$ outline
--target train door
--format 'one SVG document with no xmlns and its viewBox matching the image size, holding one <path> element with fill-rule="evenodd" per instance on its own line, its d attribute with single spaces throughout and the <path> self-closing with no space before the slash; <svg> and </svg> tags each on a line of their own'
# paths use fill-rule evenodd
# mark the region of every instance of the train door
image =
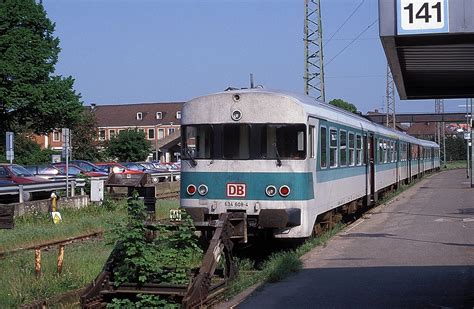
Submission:
<svg viewBox="0 0 474 309">
<path fill-rule="evenodd" d="M 367 201 L 369 205 L 372 201 L 376 201 L 375 188 L 375 137 L 373 132 L 368 132 L 364 134 L 364 155 L 366 166 L 366 182 L 367 184 L 366 188 Z"/>
<path fill-rule="evenodd" d="M 307 140 L 308 148 L 308 155 L 307 155 L 309 167 L 310 167 L 309 171 L 313 171 L 313 175 L 315 175 L 316 167 L 317 163 L 316 162 L 316 155 L 318 147 L 317 148 L 318 142 L 318 136 L 319 132 L 318 127 L 318 120 L 310 117 L 308 120 L 308 142 Z M 316 179 L 313 179 L 313 184 L 316 184 Z"/>
<path fill-rule="evenodd" d="M 412 150 L 412 146 L 411 144 L 407 144 L 407 155 L 408 177 L 408 182 L 411 182 L 412 172 L 411 174 L 412 168 L 412 154 L 413 154 Z"/>
</svg>

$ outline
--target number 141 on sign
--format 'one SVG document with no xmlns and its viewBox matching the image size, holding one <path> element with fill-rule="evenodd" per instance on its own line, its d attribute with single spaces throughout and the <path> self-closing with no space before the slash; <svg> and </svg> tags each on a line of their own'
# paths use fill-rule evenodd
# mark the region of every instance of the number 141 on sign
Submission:
<svg viewBox="0 0 474 309">
<path fill-rule="evenodd" d="M 436 30 L 442 30 L 447 28 L 447 0 L 399 0 L 399 5 L 398 9 L 399 15 L 399 25 L 402 31 L 417 31 L 424 32 L 425 30 L 436 32 Z"/>
</svg>

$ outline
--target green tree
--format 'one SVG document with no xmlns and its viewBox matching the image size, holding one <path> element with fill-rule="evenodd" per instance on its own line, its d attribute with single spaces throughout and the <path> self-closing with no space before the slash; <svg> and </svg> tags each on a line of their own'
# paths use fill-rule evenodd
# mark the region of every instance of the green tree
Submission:
<svg viewBox="0 0 474 309">
<path fill-rule="evenodd" d="M 102 159 L 102 156 L 98 148 L 100 145 L 97 137 L 98 133 L 97 128 L 97 120 L 94 113 L 89 109 L 85 109 L 80 116 L 79 120 L 75 126 L 71 128 L 71 132 L 72 154 L 74 159 L 79 159 L 91 161 L 98 161 Z"/>
<path fill-rule="evenodd" d="M 37 3 L 33 0 L 0 0 L 0 133 L 7 131 L 44 133 L 49 132 L 56 128 L 71 127 L 77 120 L 83 109 L 80 97 L 73 89 L 74 80 L 71 76 L 64 78 L 53 74 L 60 50 L 59 39 L 53 36 L 55 24 L 48 19 L 42 5 Z"/>
<path fill-rule="evenodd" d="M 463 135 L 457 135 L 453 136 L 447 136 L 445 141 L 446 145 L 446 160 L 449 161 L 466 160 L 467 156 L 466 151 L 467 153 L 467 142 L 468 141 L 464 140 Z"/>
<path fill-rule="evenodd" d="M 146 139 L 145 133 L 136 129 L 128 129 L 121 132 L 110 140 L 107 146 L 107 154 L 112 158 L 116 158 L 120 161 L 142 161 L 146 159 L 149 154 L 151 145 Z"/>
<path fill-rule="evenodd" d="M 357 113 L 357 108 L 356 106 L 341 99 L 333 99 L 328 103 L 335 106 L 346 110 L 353 113 Z"/>
</svg>

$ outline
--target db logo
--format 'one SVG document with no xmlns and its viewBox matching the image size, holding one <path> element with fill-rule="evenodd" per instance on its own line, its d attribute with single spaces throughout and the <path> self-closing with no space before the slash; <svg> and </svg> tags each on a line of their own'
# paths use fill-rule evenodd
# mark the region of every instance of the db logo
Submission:
<svg viewBox="0 0 474 309">
<path fill-rule="evenodd" d="M 245 197 L 246 195 L 246 185 L 244 184 L 233 183 L 229 183 L 228 182 L 226 192 L 227 190 L 227 197 Z"/>
</svg>

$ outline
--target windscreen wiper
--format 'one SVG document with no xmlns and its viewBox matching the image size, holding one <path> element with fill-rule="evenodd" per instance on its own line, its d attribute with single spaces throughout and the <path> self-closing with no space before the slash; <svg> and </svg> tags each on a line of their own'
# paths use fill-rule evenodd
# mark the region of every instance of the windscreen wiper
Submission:
<svg viewBox="0 0 474 309">
<path fill-rule="evenodd" d="M 190 167 L 194 167 L 197 166 L 197 162 L 196 161 L 192 155 L 190 150 L 187 146 L 185 150 L 188 157 L 191 161 L 190 165 L 192 166 Z"/>
<path fill-rule="evenodd" d="M 273 143 L 274 148 L 277 160 L 277 166 L 280 167 L 282 166 L 281 158 L 280 157 L 277 147 L 276 143 Z"/>
</svg>

